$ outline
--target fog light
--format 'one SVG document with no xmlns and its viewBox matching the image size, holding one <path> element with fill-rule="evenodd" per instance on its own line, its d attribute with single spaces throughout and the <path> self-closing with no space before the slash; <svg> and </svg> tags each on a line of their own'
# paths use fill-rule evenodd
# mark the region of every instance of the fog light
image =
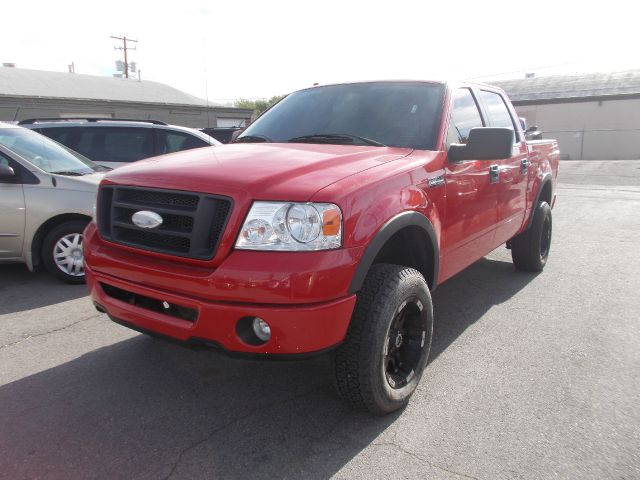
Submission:
<svg viewBox="0 0 640 480">
<path fill-rule="evenodd" d="M 270 339 L 271 333 L 269 325 L 261 318 L 255 317 L 252 324 L 253 330 L 256 336 L 261 340 L 265 342 Z"/>
</svg>

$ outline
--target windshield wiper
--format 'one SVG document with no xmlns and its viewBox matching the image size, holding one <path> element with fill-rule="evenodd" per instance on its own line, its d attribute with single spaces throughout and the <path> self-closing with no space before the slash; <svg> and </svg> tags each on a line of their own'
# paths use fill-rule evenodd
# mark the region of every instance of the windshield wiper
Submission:
<svg viewBox="0 0 640 480">
<path fill-rule="evenodd" d="M 256 143 L 273 142 L 273 140 L 266 136 L 260 135 L 244 135 L 246 136 L 241 136 L 236 139 L 234 143 Z"/>
<path fill-rule="evenodd" d="M 386 147 L 386 145 L 375 140 L 355 135 L 347 134 L 315 134 L 311 135 L 308 135 L 291 138 L 286 142 L 297 143 L 330 143 L 328 144 L 336 143 L 341 144 L 345 141 L 352 143 L 355 141 L 363 142 L 367 145 L 382 147 Z"/>
<path fill-rule="evenodd" d="M 49 173 L 60 175 L 73 176 L 82 176 L 92 172 L 81 173 L 83 172 L 71 171 L 54 171 Z"/>
</svg>

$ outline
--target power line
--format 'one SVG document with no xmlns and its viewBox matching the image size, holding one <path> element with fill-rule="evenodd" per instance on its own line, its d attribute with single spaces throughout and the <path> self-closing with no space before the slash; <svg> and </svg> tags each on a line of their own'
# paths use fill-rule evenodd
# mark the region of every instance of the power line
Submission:
<svg viewBox="0 0 640 480">
<path fill-rule="evenodd" d="M 139 42 L 136 40 L 130 39 L 125 36 L 121 37 L 111 36 L 110 38 L 122 41 L 124 46 L 118 47 L 114 47 L 115 50 L 123 50 L 124 54 L 124 72 L 125 78 L 129 79 L 129 71 L 128 56 L 127 54 L 128 50 L 136 50 L 138 47 L 128 47 L 127 42 L 131 42 L 135 43 Z"/>
</svg>

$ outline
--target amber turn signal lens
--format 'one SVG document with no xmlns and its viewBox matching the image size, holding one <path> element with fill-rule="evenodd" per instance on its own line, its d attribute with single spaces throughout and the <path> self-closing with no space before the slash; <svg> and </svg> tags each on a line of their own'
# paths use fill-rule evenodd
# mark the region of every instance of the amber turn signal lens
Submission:
<svg viewBox="0 0 640 480">
<path fill-rule="evenodd" d="M 341 219 L 340 210 L 335 209 L 324 210 L 323 214 L 322 233 L 326 236 L 332 236 L 337 235 L 340 231 L 341 223 Z"/>
</svg>

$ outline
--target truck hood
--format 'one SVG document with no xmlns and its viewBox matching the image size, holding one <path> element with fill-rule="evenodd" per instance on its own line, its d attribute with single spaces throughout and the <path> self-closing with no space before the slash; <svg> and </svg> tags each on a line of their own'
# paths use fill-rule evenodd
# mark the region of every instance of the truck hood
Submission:
<svg viewBox="0 0 640 480">
<path fill-rule="evenodd" d="M 107 174 L 106 181 L 114 183 L 232 195 L 236 194 L 247 195 L 255 199 L 302 201 L 310 199 L 316 191 L 349 176 L 408 155 L 413 151 L 406 148 L 305 144 L 237 144 L 218 147 L 208 147 L 152 158 L 119 168 Z"/>
</svg>

